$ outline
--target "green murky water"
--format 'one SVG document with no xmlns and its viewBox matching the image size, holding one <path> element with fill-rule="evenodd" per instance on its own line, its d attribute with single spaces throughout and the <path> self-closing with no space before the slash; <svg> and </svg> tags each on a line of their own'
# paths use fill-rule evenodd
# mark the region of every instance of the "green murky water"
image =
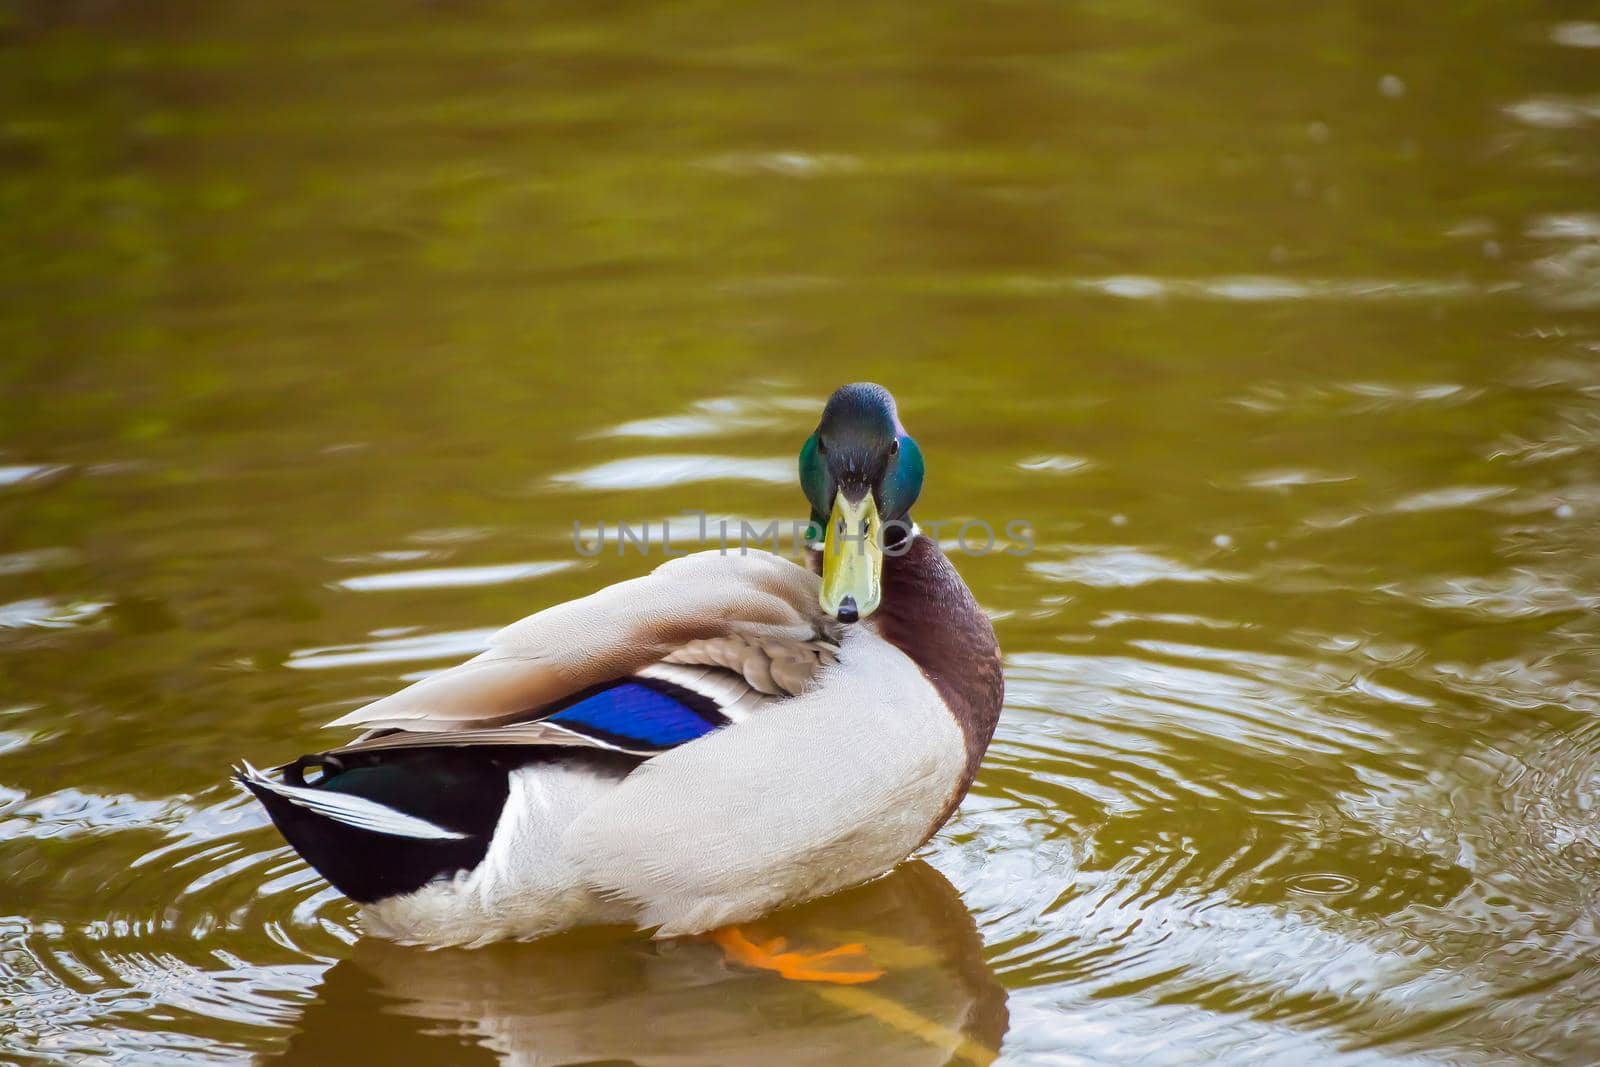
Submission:
<svg viewBox="0 0 1600 1067">
<path fill-rule="evenodd" d="M 1600 25 L 1583 4 L 1292 5 L 1222 1 L 1163 4 L 12 4 L 0 25 L 0 983 L 0 1049 L 17 1058 L 349 1062 L 389 1051 L 404 1062 L 720 1064 L 1012 1062 L 1581 1063 L 1600 1057 Z M 319 723 L 474 650 L 498 624 L 642 570 L 640 558 L 575 554 L 572 521 L 660 520 L 688 509 L 761 520 L 802 515 L 790 460 L 832 386 L 865 377 L 891 385 L 930 462 L 921 520 L 1031 521 L 1035 552 L 961 561 L 1008 655 L 1008 711 L 972 798 L 916 865 L 783 920 L 794 939 L 864 938 L 891 969 L 880 983 L 840 992 L 727 969 L 708 946 L 596 939 L 431 954 L 358 941 L 350 913 L 223 780 L 231 760 L 271 761 L 327 744 Z"/>
</svg>

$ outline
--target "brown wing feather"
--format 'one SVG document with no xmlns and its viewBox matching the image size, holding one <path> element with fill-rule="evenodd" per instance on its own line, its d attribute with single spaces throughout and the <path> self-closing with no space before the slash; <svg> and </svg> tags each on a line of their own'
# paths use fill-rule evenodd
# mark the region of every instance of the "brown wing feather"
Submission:
<svg viewBox="0 0 1600 1067">
<path fill-rule="evenodd" d="M 769 553 L 723 554 L 712 551 L 669 561 L 649 574 L 534 614 L 497 632 L 483 654 L 346 715 L 329 725 L 427 732 L 474 730 L 505 725 L 588 687 L 637 672 L 699 642 L 735 637 L 760 649 L 764 640 L 781 649 L 801 647 L 833 631 L 818 604 L 818 577 L 805 568 Z M 783 687 L 763 657 L 749 657 L 741 672 L 754 687 L 761 680 L 772 693 Z M 794 653 L 782 672 L 792 679 L 806 654 Z"/>
</svg>

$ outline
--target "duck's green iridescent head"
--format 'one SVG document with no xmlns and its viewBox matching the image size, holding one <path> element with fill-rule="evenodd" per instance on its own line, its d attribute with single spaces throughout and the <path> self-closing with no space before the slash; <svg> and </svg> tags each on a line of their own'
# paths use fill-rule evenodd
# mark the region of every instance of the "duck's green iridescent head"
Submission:
<svg viewBox="0 0 1600 1067">
<path fill-rule="evenodd" d="M 844 623 L 868 617 L 881 603 L 881 575 L 884 544 L 895 544 L 910 530 L 910 509 L 921 491 L 924 469 L 921 451 L 899 420 L 893 396 L 879 384 L 857 383 L 838 388 L 825 407 L 818 427 L 801 448 L 799 462 L 801 485 L 810 503 L 812 524 L 824 532 L 822 608 Z"/>
</svg>

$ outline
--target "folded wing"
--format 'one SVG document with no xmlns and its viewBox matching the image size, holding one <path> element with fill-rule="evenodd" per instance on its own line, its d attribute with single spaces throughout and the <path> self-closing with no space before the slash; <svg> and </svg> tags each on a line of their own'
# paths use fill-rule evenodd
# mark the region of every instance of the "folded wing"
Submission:
<svg viewBox="0 0 1600 1067">
<path fill-rule="evenodd" d="M 833 661 L 833 632 L 817 601 L 818 577 L 800 566 L 771 554 L 726 555 L 709 552 L 670 561 L 650 574 L 532 615 L 496 633 L 485 653 L 344 716 L 329 725 L 367 727 L 365 738 L 339 751 L 492 744 L 590 745 L 649 756 L 745 717 L 764 701 L 800 693 L 819 667 Z"/>
</svg>

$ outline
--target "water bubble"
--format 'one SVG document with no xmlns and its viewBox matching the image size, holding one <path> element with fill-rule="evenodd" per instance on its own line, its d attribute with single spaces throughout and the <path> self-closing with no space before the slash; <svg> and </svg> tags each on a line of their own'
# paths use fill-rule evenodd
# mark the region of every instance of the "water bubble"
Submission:
<svg viewBox="0 0 1600 1067">
<path fill-rule="evenodd" d="M 1334 872 L 1302 874 L 1288 879 L 1286 884 L 1291 892 L 1313 896 L 1333 896 L 1348 893 L 1358 888 L 1359 883 L 1345 874 Z"/>
</svg>

